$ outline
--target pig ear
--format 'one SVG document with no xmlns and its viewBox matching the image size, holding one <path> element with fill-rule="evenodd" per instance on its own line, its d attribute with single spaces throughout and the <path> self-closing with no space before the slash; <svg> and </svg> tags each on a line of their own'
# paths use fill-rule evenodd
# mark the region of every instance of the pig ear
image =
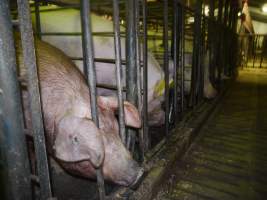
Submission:
<svg viewBox="0 0 267 200">
<path fill-rule="evenodd" d="M 141 121 L 139 113 L 137 109 L 134 105 L 127 101 L 124 101 L 124 106 L 125 120 L 125 124 L 128 126 L 136 128 L 140 128 L 141 126 Z"/>
<path fill-rule="evenodd" d="M 57 124 L 56 129 L 56 136 L 53 148 L 55 157 L 63 161 L 68 162 L 76 162 L 86 160 L 90 161 L 96 168 L 101 165 L 103 161 L 104 155 L 104 148 L 102 139 L 101 134 L 99 130 L 92 121 L 88 119 L 75 117 L 71 116 L 66 116 Z"/>
<path fill-rule="evenodd" d="M 137 109 L 134 105 L 127 101 L 124 101 L 124 105 L 125 123 L 126 125 L 132 127 L 136 128 L 140 128 L 141 126 L 141 119 L 139 113 Z M 109 97 L 99 96 L 98 99 L 98 105 L 103 109 L 111 109 L 115 112 L 117 109 L 118 111 L 118 101 L 116 97 Z"/>
</svg>

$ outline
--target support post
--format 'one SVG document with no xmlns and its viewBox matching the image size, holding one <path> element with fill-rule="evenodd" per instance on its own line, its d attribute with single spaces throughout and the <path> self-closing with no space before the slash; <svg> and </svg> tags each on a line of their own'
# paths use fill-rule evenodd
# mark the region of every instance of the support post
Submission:
<svg viewBox="0 0 267 200">
<path fill-rule="evenodd" d="M 36 54 L 35 50 L 30 11 L 29 2 L 28 0 L 17 0 L 18 7 L 19 21 L 20 24 L 21 40 L 23 55 L 23 59 L 24 65 L 27 69 L 27 83 L 30 102 L 30 107 L 32 124 L 34 139 L 35 151 L 37 160 L 38 176 L 40 181 L 40 185 L 41 199 L 45 199 L 52 198 L 52 194 L 51 187 L 49 170 L 47 154 L 46 149 L 44 129 L 41 102 L 39 84 L 37 68 L 36 59 Z"/>
<path fill-rule="evenodd" d="M 25 136 L 23 132 L 23 119 L 19 88 L 16 71 L 17 68 L 16 63 L 16 56 L 14 46 L 13 34 L 8 2 L 7 0 L 0 0 L 0 22 L 1 26 L 0 31 L 0 160 L 0 165 L 1 169 L 0 174 L 1 178 L 1 182 L 4 181 L 0 188 L 1 198 L 9 200 L 17 199 L 18 200 L 32 199 L 31 192 L 30 173 L 29 162 L 27 154 L 26 143 Z"/>
</svg>

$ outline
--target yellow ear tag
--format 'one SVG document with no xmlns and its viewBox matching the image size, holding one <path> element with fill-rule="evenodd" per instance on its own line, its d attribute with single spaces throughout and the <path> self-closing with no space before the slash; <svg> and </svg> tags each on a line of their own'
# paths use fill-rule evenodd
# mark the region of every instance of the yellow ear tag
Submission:
<svg viewBox="0 0 267 200">
<path fill-rule="evenodd" d="M 165 88 L 165 80 L 163 79 L 161 80 L 157 83 L 155 87 L 154 94 L 156 94 L 158 96 L 162 96 L 164 94 Z M 172 78 L 169 82 L 169 86 L 171 89 L 174 85 L 174 82 Z"/>
</svg>

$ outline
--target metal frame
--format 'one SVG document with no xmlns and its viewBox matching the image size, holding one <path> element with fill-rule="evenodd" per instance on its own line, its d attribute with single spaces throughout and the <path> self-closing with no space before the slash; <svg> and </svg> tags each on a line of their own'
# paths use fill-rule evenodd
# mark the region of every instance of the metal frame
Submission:
<svg viewBox="0 0 267 200">
<path fill-rule="evenodd" d="M 112 0 L 112 11 L 114 32 L 105 33 L 91 33 L 90 12 L 91 6 L 88 0 L 82 0 L 80 5 L 67 6 L 81 9 L 82 33 L 44 33 L 41 29 L 39 5 L 41 5 L 41 0 L 35 0 L 36 35 L 40 38 L 44 35 L 70 35 L 81 35 L 83 39 L 83 58 L 72 58 L 76 60 L 84 60 L 84 72 L 90 88 L 91 108 L 93 121 L 98 125 L 98 121 L 96 95 L 95 62 L 114 63 L 116 68 L 116 86 L 101 85 L 101 87 L 117 90 L 117 94 L 119 106 L 119 128 L 122 141 L 131 152 L 138 152 L 140 160 L 145 161 L 145 155 L 151 148 L 151 138 L 148 125 L 148 104 L 147 100 L 148 86 L 148 40 L 162 40 L 164 50 L 155 52 L 161 60 L 165 77 L 165 135 L 167 139 L 170 134 L 169 107 L 174 102 L 174 114 L 175 124 L 182 118 L 185 111 L 190 109 L 185 102 L 185 83 L 191 81 L 190 106 L 194 108 L 203 100 L 204 73 L 202 59 L 205 49 L 204 44 L 208 43 L 212 57 L 211 76 L 212 81 L 220 83 L 221 71 L 224 67 L 224 74 L 231 75 L 235 69 L 236 63 L 235 49 L 225 51 L 238 40 L 234 31 L 237 20 L 237 10 L 229 0 L 224 4 L 219 0 L 219 13 L 216 21 L 214 14 L 214 1 L 210 0 L 210 17 L 204 17 L 202 1 L 198 1 L 194 9 L 188 7 L 177 0 L 170 1 L 166 0 L 156 4 L 142 0 L 126 0 L 126 12 L 122 12 L 120 7 L 124 2 L 117 0 Z M 18 0 L 21 35 L 25 64 L 28 68 L 28 85 L 30 94 L 32 115 L 34 130 L 38 171 L 38 176 L 30 176 L 29 167 L 26 163 L 26 170 L 18 168 L 14 173 L 26 176 L 18 176 L 18 179 L 28 177 L 20 181 L 25 181 L 25 190 L 20 194 L 22 199 L 30 193 L 29 182 L 30 177 L 40 182 L 41 199 L 52 198 L 48 164 L 46 154 L 44 133 L 37 74 L 35 53 L 28 0 Z M 1 129 L 6 133 L 12 132 L 9 139 L 15 143 L 4 148 L 12 151 L 17 141 L 25 141 L 21 126 L 22 120 L 17 81 L 16 75 L 6 67 L 10 65 L 15 68 L 14 58 L 15 54 L 12 46 L 11 27 L 11 20 L 6 8 L 7 2 L 3 0 L 0 4 L 0 9 L 4 10 L 0 15 L 0 24 L 4 23 L 7 29 L 0 30 L 0 37 L 3 37 L 3 41 L 9 41 L 7 46 L 3 46 L 0 42 L 0 53 L 1 71 L 0 80 L 1 84 L 0 93 L 0 99 Z M 123 92 L 126 92 L 127 100 L 137 106 L 142 116 L 142 128 L 137 139 L 135 130 L 125 128 L 123 101 Z M 94 58 L 92 36 L 96 35 L 106 37 L 114 37 L 114 47 L 115 55 L 114 59 Z M 185 80 L 186 41 L 193 40 L 192 73 L 191 80 Z M 169 58 L 174 60 L 174 99 L 170 103 L 169 68 Z M 97 169 L 97 179 L 100 199 L 106 199 L 103 176 L 101 169 Z M 24 143 L 15 147 L 21 152 L 17 160 L 28 161 Z M 121 60 L 121 37 L 126 37 L 126 60 Z M 10 171 L 13 169 L 11 160 L 12 152 L 7 151 L 6 158 L 8 165 L 6 169 Z M 126 32 L 120 32 L 120 16 L 127 21 Z M 213 36 L 214 32 L 211 27 L 216 26 L 216 30 L 224 31 L 220 36 L 222 42 Z M 122 65 L 126 66 L 126 89 L 122 84 Z M 10 193 L 17 194 L 20 187 L 9 177 L 13 189 Z M 6 124 L 12 120 L 16 125 L 16 131 L 12 129 L 6 129 Z M 14 99 L 14 109 L 7 107 L 7 99 Z M 187 23 L 188 16 L 194 16 L 195 20 L 193 26 Z M 158 35 L 148 35 L 148 30 L 157 30 Z M 216 64 L 218 68 L 218 77 L 214 76 Z M 210 30 L 206 31 L 206 21 L 209 25 Z M 134 145 L 139 141 L 139 149 Z M 208 41 L 204 40 L 208 33 Z M 9 81 L 4 77 L 12 77 Z M 172 37 L 168 36 L 171 29 Z M 5 114 L 11 109 L 10 115 Z M 225 5 L 224 17 L 222 12 Z M 169 41 L 172 45 L 169 49 Z M 4 47 L 9 50 L 3 51 Z"/>
</svg>

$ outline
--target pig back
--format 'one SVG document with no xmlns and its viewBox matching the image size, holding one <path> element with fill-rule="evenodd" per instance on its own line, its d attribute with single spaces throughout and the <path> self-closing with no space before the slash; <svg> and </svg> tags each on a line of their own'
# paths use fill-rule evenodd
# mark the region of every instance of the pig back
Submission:
<svg viewBox="0 0 267 200">
<path fill-rule="evenodd" d="M 64 115 L 77 112 L 77 115 L 86 116 L 90 118 L 89 92 L 89 90 L 82 74 L 73 63 L 63 52 L 47 43 L 37 40 L 35 41 L 36 52 L 38 72 L 42 106 L 44 121 L 49 149 L 53 143 L 53 138 L 55 138 L 54 126 Z M 22 48 L 21 50 L 20 40 L 16 40 L 16 46 L 18 65 L 18 73 L 22 80 L 27 80 L 26 72 L 26 68 L 23 63 Z M 29 102 L 25 102 L 28 98 L 24 98 L 23 101 L 27 113 Z"/>
</svg>

